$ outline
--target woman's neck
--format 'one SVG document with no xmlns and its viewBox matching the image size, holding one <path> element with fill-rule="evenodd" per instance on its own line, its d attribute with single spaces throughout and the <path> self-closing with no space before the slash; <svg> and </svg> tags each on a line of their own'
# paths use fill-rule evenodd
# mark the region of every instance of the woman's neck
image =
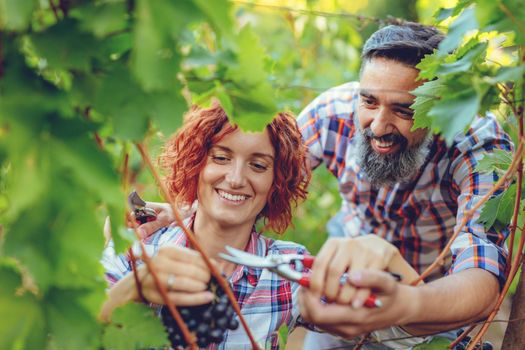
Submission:
<svg viewBox="0 0 525 350">
<path fill-rule="evenodd" d="M 243 227 L 238 226 L 228 227 L 222 225 L 216 221 L 212 220 L 209 220 L 197 211 L 193 227 L 193 231 L 195 234 L 198 241 L 203 249 L 209 257 L 217 260 L 222 270 L 228 275 L 232 273 L 236 265 L 223 260 L 217 255 L 220 253 L 225 253 L 225 246 L 227 245 L 239 249 L 244 250 L 249 241 L 251 234 L 253 225 L 246 225 Z"/>
</svg>

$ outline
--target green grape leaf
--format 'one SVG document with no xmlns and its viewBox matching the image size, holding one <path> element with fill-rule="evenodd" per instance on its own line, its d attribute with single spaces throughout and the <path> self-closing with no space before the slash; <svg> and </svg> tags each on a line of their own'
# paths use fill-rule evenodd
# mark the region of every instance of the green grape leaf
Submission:
<svg viewBox="0 0 525 350">
<path fill-rule="evenodd" d="M 525 9 L 522 0 L 508 0 L 496 1 L 484 0 L 482 1 L 477 1 L 475 8 L 476 16 L 478 22 L 483 31 L 513 32 L 516 42 L 520 44 L 525 44 L 525 28 L 519 20 L 525 16 Z"/>
<path fill-rule="evenodd" d="M 487 46 L 488 48 L 488 43 L 480 43 L 471 48 L 459 59 L 454 62 L 442 64 L 437 70 L 437 75 L 451 74 L 456 73 L 468 71 L 479 57 L 483 58 L 485 57 Z"/>
<path fill-rule="evenodd" d="M 99 149 L 94 141 L 84 136 L 72 138 L 54 140 L 52 153 L 53 152 L 55 160 L 70 172 L 74 173 L 78 180 L 93 193 L 96 193 L 98 197 L 107 203 L 122 208 L 125 201 L 123 195 L 119 189 L 120 185 L 120 181 L 117 172 L 113 169 L 112 162 L 108 155 Z"/>
<path fill-rule="evenodd" d="M 71 12 L 70 16 L 76 18 L 80 21 L 79 28 L 94 34 L 96 37 L 101 38 L 109 34 L 120 31 L 125 30 L 128 22 L 127 17 L 126 2 L 89 2 L 73 9 Z"/>
<path fill-rule="evenodd" d="M 437 53 L 429 54 L 424 57 L 415 67 L 420 71 L 417 80 L 431 80 L 435 78 L 438 70 L 443 63 L 443 57 L 438 56 Z"/>
<path fill-rule="evenodd" d="M 170 135 L 177 130 L 177 129 L 182 123 L 182 117 L 189 107 L 180 92 L 181 87 L 172 91 L 160 93 L 154 93 L 149 96 L 152 120 L 159 129 L 166 135 Z"/>
<path fill-rule="evenodd" d="M 450 340 L 444 337 L 438 336 L 434 336 L 430 341 L 425 343 L 419 344 L 413 347 L 412 349 L 415 350 L 447 350 L 451 342 Z"/>
<path fill-rule="evenodd" d="M 100 87 L 97 92 L 94 106 L 96 110 L 105 115 L 111 117 L 115 135 L 126 140 L 141 140 L 148 128 L 148 124 L 149 104 L 145 93 L 140 87 L 134 79 L 130 71 L 122 67 L 111 71 L 103 77 Z"/>
<path fill-rule="evenodd" d="M 278 331 L 279 341 L 279 347 L 283 349 L 286 348 L 287 341 L 288 339 L 289 329 L 286 323 L 284 323 L 279 327 Z"/>
<path fill-rule="evenodd" d="M 455 136 L 459 133 L 464 132 L 471 123 L 479 109 L 481 100 L 477 92 L 472 88 L 467 88 L 460 92 L 453 92 L 450 96 L 448 90 L 441 100 L 437 101 L 428 112 L 428 116 L 432 118 L 432 130 L 436 133 L 441 133 L 448 145 L 451 145 Z"/>
<path fill-rule="evenodd" d="M 448 33 L 444 40 L 440 44 L 438 50 L 438 56 L 444 56 L 448 54 L 458 47 L 463 40 L 465 33 L 471 30 L 478 28 L 478 25 L 473 8 L 466 8 L 454 21 L 451 25 Z"/>
<path fill-rule="evenodd" d="M 516 67 L 500 67 L 496 72 L 495 76 L 491 77 L 484 77 L 485 81 L 486 81 L 490 84 L 494 84 L 506 82 L 511 82 L 518 83 L 522 82 L 525 72 L 525 63 Z"/>
<path fill-rule="evenodd" d="M 67 19 L 59 22 L 45 31 L 31 35 L 31 40 L 38 55 L 45 58 L 50 67 L 58 69 L 76 69 L 84 71 L 89 71 L 92 58 L 98 55 L 97 49 L 99 45 L 96 39 L 91 35 L 87 33 L 79 31 L 77 20 Z"/>
<path fill-rule="evenodd" d="M 494 226 L 496 229 L 500 229 L 509 224 L 512 217 L 516 193 L 516 185 L 512 184 L 506 191 L 489 199 L 483 206 L 479 217 L 477 221 L 479 224 L 483 224 L 486 230 L 487 230 Z"/>
<path fill-rule="evenodd" d="M 439 99 L 445 88 L 441 81 L 438 79 L 434 80 L 428 81 L 411 92 L 416 97 L 411 107 L 414 111 L 414 123 L 411 130 L 415 130 L 421 128 L 432 128 L 432 120 L 427 114 Z"/>
<path fill-rule="evenodd" d="M 264 59 L 266 55 L 259 38 L 250 26 L 244 26 L 236 39 L 238 47 L 237 50 L 237 64 L 228 70 L 226 77 L 238 83 L 241 83 L 249 87 L 254 87 L 259 84 L 266 81 L 267 75 Z"/>
<path fill-rule="evenodd" d="M 44 301 L 50 330 L 50 342 L 52 346 L 58 349 L 92 349 L 100 347 L 102 327 L 90 311 L 86 310 L 79 300 L 83 295 L 83 291 L 52 289 L 49 293 Z M 99 288 L 102 292 L 104 288 Z"/>
<path fill-rule="evenodd" d="M 245 26 L 241 31 L 237 40 L 238 49 L 237 56 L 237 64 L 230 66 L 226 74 L 226 78 L 230 79 L 234 82 L 226 86 L 227 92 L 232 102 L 233 110 L 229 118 L 244 130 L 253 131 L 260 131 L 271 121 L 277 111 L 277 107 L 275 101 L 275 92 L 268 80 L 267 63 L 265 59 L 266 55 L 258 37 L 253 31 L 250 26 Z"/>
<path fill-rule="evenodd" d="M 0 260 L 0 273 L 2 281 L 0 285 L 0 349 L 40 349 L 46 340 L 46 332 L 44 315 L 38 304 L 37 298 L 28 291 L 22 291 L 22 275 L 14 261 L 3 256 Z"/>
<path fill-rule="evenodd" d="M 155 1 L 143 0 L 137 0 L 136 7 L 137 23 L 134 29 L 134 34 L 132 66 L 132 70 L 145 91 L 164 90 L 170 89 L 176 81 L 176 76 L 179 71 L 180 61 L 181 59 L 176 47 L 175 42 L 170 35 L 170 26 L 173 21 L 169 16 L 178 12 L 174 2 L 166 0 L 159 0 Z"/>
<path fill-rule="evenodd" d="M 167 343 L 167 335 L 161 322 L 160 318 L 156 317 L 152 309 L 142 304 L 128 304 L 117 309 L 113 313 L 111 322 L 106 328 L 104 332 L 103 341 L 105 347 L 117 350 L 122 350 L 155 347 L 164 347 Z"/>
<path fill-rule="evenodd" d="M 231 2 L 224 0 L 216 0 L 211 2 L 206 0 L 193 0 L 193 2 L 208 18 L 210 22 L 214 28 L 216 32 L 220 33 L 224 37 L 231 39 L 233 32 L 232 34 L 233 23 L 231 14 L 232 10 L 232 6 Z"/>
<path fill-rule="evenodd" d="M 478 172 L 485 172 L 490 173 L 495 171 L 501 175 L 503 173 L 508 169 L 512 161 L 513 156 L 511 152 L 504 150 L 498 149 L 493 150 L 495 151 L 485 154 L 476 166 L 475 171 Z"/>
<path fill-rule="evenodd" d="M 0 0 L 0 31 L 4 29 L 16 31 L 21 31 L 25 30 L 28 26 L 30 22 L 32 14 L 37 4 L 37 0 Z"/>
</svg>

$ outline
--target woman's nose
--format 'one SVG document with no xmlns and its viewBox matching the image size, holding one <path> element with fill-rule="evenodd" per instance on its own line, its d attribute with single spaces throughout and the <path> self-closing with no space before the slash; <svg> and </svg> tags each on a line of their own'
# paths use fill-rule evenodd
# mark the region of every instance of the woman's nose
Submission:
<svg viewBox="0 0 525 350">
<path fill-rule="evenodd" d="M 242 164 L 232 164 L 232 165 L 227 173 L 225 178 L 228 184 L 233 188 L 240 188 L 244 186 L 245 186 L 246 182 L 244 171 Z"/>
</svg>

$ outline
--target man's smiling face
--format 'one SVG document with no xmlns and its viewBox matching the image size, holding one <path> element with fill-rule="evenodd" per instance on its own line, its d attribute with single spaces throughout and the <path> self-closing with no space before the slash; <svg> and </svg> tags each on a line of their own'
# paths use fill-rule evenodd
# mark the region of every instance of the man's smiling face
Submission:
<svg viewBox="0 0 525 350">
<path fill-rule="evenodd" d="M 359 131 L 357 133 L 361 167 L 375 187 L 409 180 L 422 165 L 428 153 L 428 146 L 431 140 L 428 130 L 422 129 L 411 131 L 413 123 L 413 111 L 409 108 L 415 98 L 409 92 L 421 85 L 422 81 L 416 81 L 418 70 L 401 63 L 383 58 L 374 58 L 364 63 L 360 83 L 359 109 L 357 114 Z"/>
</svg>

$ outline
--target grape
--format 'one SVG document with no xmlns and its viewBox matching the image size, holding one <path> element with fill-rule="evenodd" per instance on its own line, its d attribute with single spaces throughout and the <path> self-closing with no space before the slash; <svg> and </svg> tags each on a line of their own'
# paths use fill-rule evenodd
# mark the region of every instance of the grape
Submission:
<svg viewBox="0 0 525 350">
<path fill-rule="evenodd" d="M 178 310 L 190 331 L 196 335 L 197 345 L 201 348 L 206 347 L 212 343 L 219 343 L 224 340 L 224 336 L 227 330 L 234 330 L 238 328 L 239 322 L 235 317 L 235 312 L 226 294 L 218 284 L 216 280 L 212 278 L 208 286 L 208 290 L 212 291 L 215 295 L 214 299 L 211 303 L 203 305 L 188 307 L 177 307 Z M 161 307 L 161 317 L 172 346 L 175 349 L 180 346 L 184 347 L 187 345 L 176 323 L 167 307 Z"/>
<path fill-rule="evenodd" d="M 483 343 L 482 350 L 493 350 L 493 346 L 492 343 L 491 343 L 487 341 Z"/>
</svg>

